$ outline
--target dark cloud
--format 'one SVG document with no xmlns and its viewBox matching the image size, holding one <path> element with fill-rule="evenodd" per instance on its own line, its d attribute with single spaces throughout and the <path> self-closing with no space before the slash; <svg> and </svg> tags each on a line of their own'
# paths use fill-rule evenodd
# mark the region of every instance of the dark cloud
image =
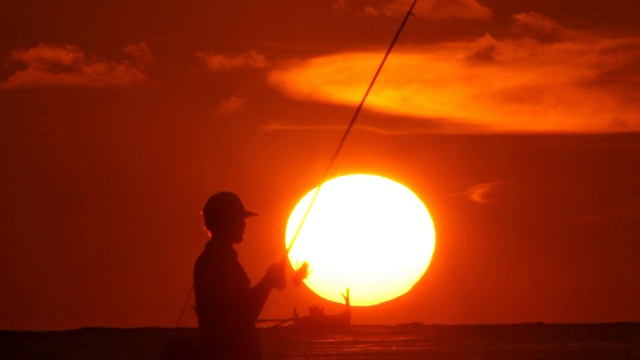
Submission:
<svg viewBox="0 0 640 360">
<path fill-rule="evenodd" d="M 497 58 L 499 49 L 498 48 L 498 42 L 488 34 L 472 45 L 473 49 L 470 54 L 466 56 L 467 60 L 472 63 L 489 63 L 494 62 Z"/>
<path fill-rule="evenodd" d="M 554 19 L 558 19 L 562 22 L 582 27 L 607 26 L 613 26 L 618 27 L 626 25 L 636 26 L 640 20 L 640 2 L 625 0 L 564 0 L 560 2 L 556 0 L 482 0 L 483 4 L 493 10 L 495 17 L 510 18 L 513 14 L 535 12 L 546 15 Z"/>
<path fill-rule="evenodd" d="M 125 86 L 146 80 L 147 77 L 143 70 L 146 65 L 151 59 L 151 54 L 146 44 L 141 43 L 127 46 L 123 51 L 133 57 L 133 61 L 126 60 L 119 62 L 100 59 L 86 55 L 84 51 L 78 47 L 70 45 L 56 45 L 42 44 L 27 50 L 16 50 L 12 52 L 11 57 L 12 62 L 26 65 L 26 68 L 19 70 L 12 74 L 1 84 L 0 88 L 6 89 L 26 87 L 61 86 L 94 87 Z"/>
<path fill-rule="evenodd" d="M 559 24 L 551 18 L 535 12 L 528 13 L 522 13 L 513 15 L 514 22 L 511 29 L 512 33 L 517 36 L 529 38 L 543 42 L 558 42 L 568 37 L 573 33 Z"/>
<path fill-rule="evenodd" d="M 247 51 L 249 52 L 234 55 L 206 53 L 197 53 L 196 56 L 204 60 L 208 68 L 212 71 L 227 71 L 236 69 L 259 68 L 267 67 L 268 63 L 264 55 L 255 51 Z"/>
<path fill-rule="evenodd" d="M 413 13 L 424 18 L 438 18 L 442 19 L 449 18 L 482 19 L 486 19 L 490 18 L 492 13 L 490 9 L 482 5 L 476 0 L 425 0 L 418 1 L 414 9 Z M 363 14 L 372 15 L 400 16 L 405 15 L 412 2 L 411 0 L 388 0 L 373 3 L 370 5 L 365 5 L 363 9 Z"/>
<path fill-rule="evenodd" d="M 226 116 L 231 115 L 239 111 L 244 106 L 247 101 L 247 98 L 235 95 L 220 102 L 218 107 L 213 114 L 216 116 Z"/>
</svg>

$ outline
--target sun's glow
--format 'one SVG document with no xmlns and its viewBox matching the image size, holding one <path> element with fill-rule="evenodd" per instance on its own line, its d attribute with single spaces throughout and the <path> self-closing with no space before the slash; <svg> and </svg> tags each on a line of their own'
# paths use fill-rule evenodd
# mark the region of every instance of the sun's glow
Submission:
<svg viewBox="0 0 640 360">
<path fill-rule="evenodd" d="M 420 199 L 407 187 L 383 177 L 365 174 L 354 174 L 335 178 L 323 184 L 311 209 L 289 253 L 289 260 L 295 269 L 307 261 L 309 265 L 309 273 L 304 283 L 314 292 L 325 299 L 340 303 L 344 301 L 341 295 L 349 287 L 352 305 L 361 306 L 375 305 L 395 298 L 408 292 L 423 275 L 429 266 L 435 247 L 435 231 L 433 222 L 427 209 Z M 293 210 L 287 223 L 286 244 L 288 248 L 314 195 L 317 188 L 312 190 L 301 199 Z"/>
</svg>

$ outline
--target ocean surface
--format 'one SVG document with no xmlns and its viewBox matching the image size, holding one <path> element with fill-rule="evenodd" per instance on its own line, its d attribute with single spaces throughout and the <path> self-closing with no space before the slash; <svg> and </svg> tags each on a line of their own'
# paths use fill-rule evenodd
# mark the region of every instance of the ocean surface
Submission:
<svg viewBox="0 0 640 360">
<path fill-rule="evenodd" d="M 588 324 L 547 324 L 538 323 L 511 325 L 438 325 L 406 324 L 390 326 L 366 325 L 356 325 L 343 329 L 331 331 L 301 331 L 292 327 L 268 328 L 260 329 L 265 359 L 538 359 L 640 359 L 640 323 Z M 15 331 L 0 331 L 0 359 L 157 359 L 165 344 L 178 337 L 197 338 L 197 330 L 189 328 L 172 329 L 156 328 L 117 329 L 111 328 L 84 328 L 75 330 L 47 332 Z"/>
</svg>

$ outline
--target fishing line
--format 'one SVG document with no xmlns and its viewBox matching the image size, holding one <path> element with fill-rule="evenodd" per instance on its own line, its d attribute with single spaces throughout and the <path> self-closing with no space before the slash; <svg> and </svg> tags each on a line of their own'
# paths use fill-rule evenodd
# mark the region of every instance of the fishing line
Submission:
<svg viewBox="0 0 640 360">
<path fill-rule="evenodd" d="M 186 298 L 179 316 L 176 324 L 176 328 L 179 328 L 181 321 L 182 317 L 183 317 L 187 307 L 192 293 L 193 293 L 194 289 L 194 284 L 192 284 Z"/>
<path fill-rule="evenodd" d="M 342 149 L 360 113 L 368 96 L 382 69 L 385 63 L 396 43 L 409 18 L 412 14 L 413 9 L 418 0 L 414 0 L 411 6 L 407 12 L 400 26 L 384 56 L 376 72 L 355 112 L 344 133 L 331 159 L 320 184 L 316 187 L 312 198 L 295 232 L 289 245 L 286 250 L 285 257 L 287 256 L 295 243 L 302 228 L 317 198 L 322 186 L 328 179 L 330 172 Z"/>
</svg>

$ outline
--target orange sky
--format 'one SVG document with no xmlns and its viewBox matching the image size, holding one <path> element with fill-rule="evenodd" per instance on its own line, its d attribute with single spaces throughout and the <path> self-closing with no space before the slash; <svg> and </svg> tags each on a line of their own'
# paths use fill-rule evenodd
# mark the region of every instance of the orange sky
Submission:
<svg viewBox="0 0 640 360">
<path fill-rule="evenodd" d="M 318 183 L 341 135 L 408 7 L 408 1 L 204 1 L 113 1 L 99 5 L 77 0 L 41 2 L 25 0 L 0 3 L 0 141 L 2 145 L 0 283 L 6 295 L 0 299 L 0 329 L 62 329 L 86 326 L 174 326 L 191 283 L 192 264 L 207 240 L 198 213 L 207 196 L 222 189 L 236 191 L 259 217 L 250 219 L 240 255 L 252 280 L 258 280 L 266 266 L 282 257 L 287 216 L 299 198 Z M 638 3 L 619 0 L 595 1 L 420 0 L 380 77 L 334 169 L 335 175 L 367 171 L 401 181 L 419 195 L 429 208 L 436 226 L 437 246 L 430 269 L 410 293 L 386 304 L 354 310 L 355 323 L 472 323 L 640 321 L 640 266 L 635 257 L 640 251 L 640 73 L 640 11 Z M 342 306 L 325 302 L 306 289 L 291 287 L 269 299 L 263 317 L 289 317 L 293 306 L 325 305 L 328 312 L 339 312 Z M 182 324 L 195 325 L 195 316 L 189 312 Z"/>
</svg>

